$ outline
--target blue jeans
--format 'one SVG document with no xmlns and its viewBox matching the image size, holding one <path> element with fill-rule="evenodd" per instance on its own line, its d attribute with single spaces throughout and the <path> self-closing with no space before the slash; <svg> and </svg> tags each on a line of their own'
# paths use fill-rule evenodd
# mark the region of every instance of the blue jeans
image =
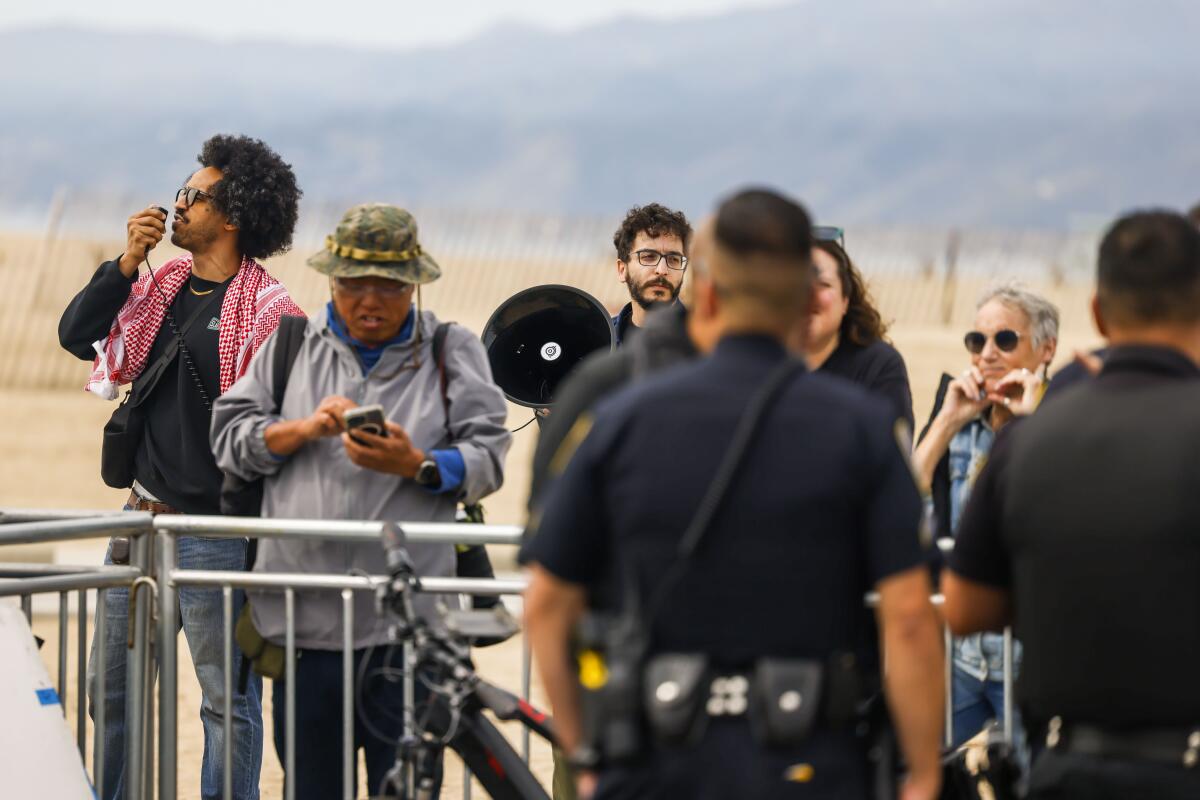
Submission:
<svg viewBox="0 0 1200 800">
<path fill-rule="evenodd" d="M 1004 719 L 1003 680 L 980 679 L 955 664 L 953 670 L 952 690 L 953 708 L 953 747 L 957 748 L 980 732 L 992 719 L 1003 726 Z M 1027 774 L 1029 769 L 1029 754 L 1020 714 L 1014 706 L 1012 725 L 1014 753 L 1022 774 Z"/>
<path fill-rule="evenodd" d="M 224 682 L 223 600 L 220 589 L 182 586 L 179 592 L 180 619 L 203 695 L 200 712 L 205 742 L 201 773 L 201 796 L 206 800 L 222 797 L 224 754 L 223 720 Z M 93 719 L 97 688 L 95 671 L 99 646 L 105 646 L 106 668 L 105 680 L 104 783 L 103 800 L 125 797 L 125 702 L 127 687 L 126 665 L 129 601 L 127 588 L 107 590 L 104 606 L 106 629 L 103 644 L 93 638 L 88 670 L 89 706 Z M 244 694 L 238 692 L 236 674 L 234 678 L 233 717 L 233 789 L 235 799 L 258 800 L 263 741 L 262 678 L 252 673 Z M 178 564 L 184 569 L 241 570 L 245 568 L 246 542 L 240 539 L 212 539 L 197 537 L 178 538 Z M 234 620 L 244 600 L 242 591 L 235 592 Z M 240 664 L 241 652 L 234 644 L 234 665 Z M 112 563 L 110 550 L 104 563 Z"/>
<path fill-rule="evenodd" d="M 342 797 L 343 742 L 342 695 L 343 687 L 342 652 L 298 648 L 295 670 L 296 721 L 294 726 L 296 775 L 285 775 L 285 782 L 295 781 L 295 797 L 299 800 L 325 800 Z M 394 676 L 403 664 L 400 647 L 378 647 L 355 650 L 353 685 L 355 704 L 353 750 L 363 749 L 368 792 L 373 796 L 381 791 L 384 778 L 396 763 L 399 743 L 403 734 L 403 682 Z M 286 681 L 273 680 L 273 712 L 274 742 L 279 761 L 286 768 Z M 427 690 L 419 680 L 415 688 L 418 719 L 422 717 Z M 441 783 L 441 759 L 436 767 L 438 790 Z M 354 760 L 354 786 L 358 785 L 357 756 Z M 386 669 L 393 671 L 391 677 L 381 674 Z"/>
</svg>

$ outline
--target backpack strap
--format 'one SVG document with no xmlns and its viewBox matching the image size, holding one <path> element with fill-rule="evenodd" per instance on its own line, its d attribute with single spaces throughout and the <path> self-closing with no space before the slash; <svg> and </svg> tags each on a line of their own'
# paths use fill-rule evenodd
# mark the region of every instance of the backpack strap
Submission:
<svg viewBox="0 0 1200 800">
<path fill-rule="evenodd" d="M 281 409 L 290 373 L 302 344 L 307 323 L 305 316 L 285 315 L 280 318 L 277 333 L 279 339 L 274 354 L 272 366 L 272 382 L 274 406 L 276 411 Z"/>
<path fill-rule="evenodd" d="M 447 423 L 447 429 L 449 433 L 449 413 L 448 380 L 445 363 L 445 344 L 449 329 L 454 323 L 450 322 L 443 322 L 436 327 L 432 339 L 432 353 L 434 361 L 438 370 L 442 397 Z"/>
</svg>

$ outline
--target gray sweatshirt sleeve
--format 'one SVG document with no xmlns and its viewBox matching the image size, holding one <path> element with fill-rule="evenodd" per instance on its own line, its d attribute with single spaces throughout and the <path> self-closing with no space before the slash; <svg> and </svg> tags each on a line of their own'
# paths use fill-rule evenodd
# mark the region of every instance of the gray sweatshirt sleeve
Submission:
<svg viewBox="0 0 1200 800">
<path fill-rule="evenodd" d="M 500 488 L 503 482 L 504 461 L 511 443 L 511 435 L 506 426 L 507 406 L 501 390 L 495 385 L 483 345 L 467 328 L 456 325 L 450 328 L 445 347 L 449 416 L 450 446 L 458 449 L 464 459 L 465 475 L 460 497 L 467 505 L 476 502 Z"/>
<path fill-rule="evenodd" d="M 267 448 L 264 435 L 267 426 L 283 419 L 275 408 L 272 380 L 272 367 L 278 336 L 277 330 L 263 344 L 255 354 L 245 374 L 214 402 L 210 432 L 210 441 L 217 464 L 223 471 L 234 474 L 246 480 L 276 473 L 286 459 L 272 454 Z"/>
</svg>

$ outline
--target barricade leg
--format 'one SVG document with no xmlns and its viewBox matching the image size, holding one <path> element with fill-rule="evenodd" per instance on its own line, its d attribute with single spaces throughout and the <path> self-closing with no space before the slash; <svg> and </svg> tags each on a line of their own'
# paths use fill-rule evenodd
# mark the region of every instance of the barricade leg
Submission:
<svg viewBox="0 0 1200 800">
<path fill-rule="evenodd" d="M 86 686 L 88 642 L 87 638 L 88 628 L 88 594 L 86 588 L 78 591 L 77 604 L 77 673 L 76 678 L 77 740 L 82 762 L 86 771 L 87 755 L 87 732 L 86 721 L 87 707 Z"/>
<path fill-rule="evenodd" d="M 135 583 L 131 591 L 134 600 L 131 624 L 131 648 L 127 655 L 127 683 L 125 709 L 125 787 L 127 800 L 140 800 L 148 795 L 147 770 L 151 767 L 146 758 L 147 702 L 149 683 L 152 679 L 149 640 L 151 599 L 149 586 Z M 151 574 L 150 535 L 140 535 L 132 539 L 130 564 L 141 569 L 144 575 Z"/>
<path fill-rule="evenodd" d="M 945 669 L 945 710 L 944 733 L 944 743 L 947 748 L 951 747 L 954 741 L 953 678 L 953 639 L 949 626 L 943 626 L 944 637 Z"/>
<path fill-rule="evenodd" d="M 1005 741 L 1012 746 L 1014 740 L 1014 712 L 1013 679 L 1014 653 L 1013 636 L 1011 627 L 1006 627 L 1003 634 L 1003 705 L 1004 723 L 1003 728 Z"/>
<path fill-rule="evenodd" d="M 233 617 L 233 587 L 229 585 L 222 586 L 223 629 L 224 697 L 222 713 L 224 739 L 223 800 L 233 800 L 233 677 L 234 670 L 232 621 Z"/>
<path fill-rule="evenodd" d="M 58 691 L 62 713 L 65 718 L 68 699 L 67 675 L 69 628 L 69 592 L 59 592 L 58 660 Z"/>
<path fill-rule="evenodd" d="M 286 800 L 295 800 L 296 769 L 295 764 L 295 663 L 294 592 L 293 588 L 286 588 L 285 593 L 285 712 L 286 719 L 285 730 L 285 790 Z"/>
<path fill-rule="evenodd" d="M 522 696 L 526 701 L 530 701 L 531 689 L 531 652 L 530 643 L 523 631 L 521 635 L 522 643 Z M 527 727 L 523 727 L 522 756 L 525 764 L 529 765 L 531 753 L 531 730 Z"/>
<path fill-rule="evenodd" d="M 108 590 L 100 589 L 97 594 L 94 640 L 99 645 L 93 647 L 92 663 L 94 664 L 97 677 L 93 684 L 92 697 L 94 712 L 93 780 L 99 798 L 105 798 L 105 768 L 107 724 L 106 706 L 107 702 L 107 648 L 103 645 L 107 634 L 105 612 Z"/>
<path fill-rule="evenodd" d="M 356 789 L 354 776 L 354 700 L 353 696 L 354 678 L 354 631 L 353 590 L 343 589 L 341 593 L 343 608 L 343 639 L 342 696 L 343 796 L 344 800 L 354 800 Z"/>
<path fill-rule="evenodd" d="M 158 647 L 160 668 L 159 769 L 159 800 L 174 800 L 177 793 L 177 702 L 178 648 L 176 622 L 178 615 L 177 588 L 169 577 L 170 573 L 176 566 L 176 540 L 168 531 L 159 532 L 159 624 Z"/>
</svg>

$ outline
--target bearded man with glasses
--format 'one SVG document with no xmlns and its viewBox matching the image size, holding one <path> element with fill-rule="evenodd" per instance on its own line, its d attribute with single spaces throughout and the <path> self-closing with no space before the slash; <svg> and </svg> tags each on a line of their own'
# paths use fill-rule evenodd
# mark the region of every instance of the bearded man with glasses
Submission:
<svg viewBox="0 0 1200 800">
<path fill-rule="evenodd" d="M 1056 352 L 1059 322 L 1059 311 L 1047 300 L 1015 284 L 1001 284 L 986 291 L 978 302 L 974 328 L 963 336 L 970 363 L 958 376 L 943 375 L 929 422 L 921 433 L 912 459 L 938 538 L 953 538 L 975 482 L 989 454 L 997 432 L 1017 416 L 1027 416 L 1035 410 L 1043 394 L 1045 373 Z M 1003 723 L 1003 639 L 998 633 L 968 635 L 955 641 L 953 656 L 953 743 L 956 747 L 979 732 L 990 719 Z M 1020 657 L 1019 642 L 1015 647 L 1014 671 Z M 1014 730 L 1020 739 L 1020 724 L 1014 719 Z"/>
<path fill-rule="evenodd" d="M 211 441 L 220 466 L 247 481 L 265 475 L 262 513 L 264 517 L 454 522 L 458 502 L 471 506 L 500 487 L 510 440 L 504 396 L 494 383 L 482 342 L 464 327 L 439 322 L 432 312 L 420 309 L 420 286 L 440 277 L 441 268 L 419 243 L 415 219 L 406 211 L 393 205 L 371 204 L 351 208 L 308 265 L 330 277 L 331 302 L 306 325 L 284 392 L 277 392 L 273 364 L 282 334 L 267 342 L 242 381 L 216 402 Z M 334 592 L 297 591 L 295 684 L 295 756 L 296 773 L 284 776 L 299 800 L 341 797 L 343 783 L 341 738 L 343 638 L 341 598 Z M 363 748 L 369 787 L 374 793 L 393 764 L 402 733 L 403 683 L 382 674 L 402 660 L 370 593 L 358 592 L 353 616 L 354 668 L 358 677 L 354 749 Z M 272 539 L 262 541 L 254 569 L 261 572 L 381 574 L 388 570 L 380 543 L 302 542 Z M 277 646 L 286 643 L 286 612 L 282 593 L 252 592 L 251 617 L 260 637 Z M 455 550 L 450 544 L 412 543 L 408 547 L 417 575 L 450 577 L 455 574 Z M 347 427 L 345 412 L 360 406 L 379 406 L 385 425 L 381 436 Z M 285 765 L 286 683 L 277 677 L 273 685 L 275 746 Z M 428 593 L 413 598 L 417 613 L 435 619 L 437 597 Z"/>
<path fill-rule="evenodd" d="M 290 248 L 300 193 L 291 167 L 261 141 L 241 136 L 214 136 L 202 145 L 199 170 L 189 176 L 175 196 L 170 242 L 188 252 L 153 269 L 146 256 L 164 237 L 168 221 L 165 210 L 153 205 L 129 217 L 124 254 L 101 265 L 64 312 L 59 325 L 60 344 L 79 358 L 94 361 L 87 389 L 107 400 L 116 400 L 121 385 L 133 384 L 124 404 L 113 417 L 129 414 L 122 437 L 105 436 L 101 474 L 107 484 L 132 490 L 125 508 L 160 513 L 219 514 L 222 477 L 207 442 L 213 402 L 244 373 L 253 355 L 274 331 L 283 315 L 304 315 L 285 290 L 257 261 Z M 194 589 L 180 592 L 182 625 L 203 694 L 201 713 L 205 742 L 200 791 L 204 799 L 220 796 L 224 769 L 232 769 L 235 798 L 257 798 L 262 746 L 261 681 L 251 681 L 232 698 L 233 764 L 224 764 L 222 598 L 217 590 Z M 103 773 L 102 798 L 124 797 L 125 784 L 137 778 L 125 774 L 126 645 L 129 605 L 126 589 L 110 589 L 105 602 L 106 638 L 92 643 L 91 673 L 101 646 L 106 654 L 104 756 L 96 770 Z M 186 569 L 244 569 L 247 555 L 246 539 L 180 538 L 179 564 Z M 128 563 L 129 541 L 121 537 L 111 541 L 105 563 Z M 89 674 L 89 694 L 96 697 L 97 675 Z M 149 270 L 138 276 L 143 260 Z"/>
<path fill-rule="evenodd" d="M 626 285 L 631 299 L 613 319 L 618 345 L 622 344 L 631 330 L 639 329 L 645 324 L 647 312 L 656 305 L 670 305 L 677 302 L 687 268 L 692 229 L 684 214 L 656 203 L 630 209 L 613 237 L 617 256 L 616 269 L 618 281 Z"/>
</svg>

